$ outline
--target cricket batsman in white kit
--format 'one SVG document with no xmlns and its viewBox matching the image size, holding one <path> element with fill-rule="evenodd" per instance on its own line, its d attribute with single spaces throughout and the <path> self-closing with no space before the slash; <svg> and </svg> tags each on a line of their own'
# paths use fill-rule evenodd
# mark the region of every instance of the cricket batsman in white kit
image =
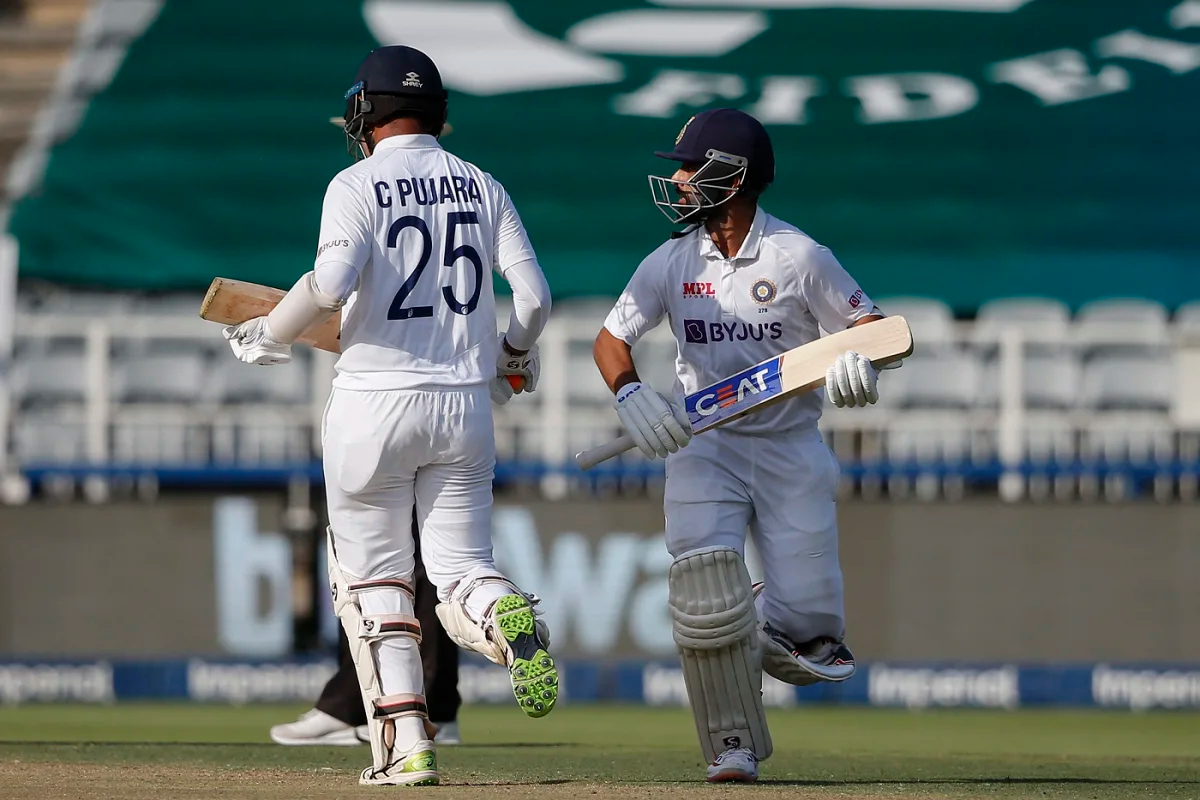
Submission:
<svg viewBox="0 0 1200 800">
<path fill-rule="evenodd" d="M 819 326 L 832 333 L 883 317 L 825 246 L 761 209 L 757 200 L 774 178 L 775 160 L 769 134 L 755 118 L 734 109 L 715 109 L 696 115 L 682 128 L 673 150 L 655 154 L 682 164 L 670 178 L 650 176 L 653 200 L 674 222 L 688 225 L 642 261 L 595 340 L 594 358 L 612 392 L 622 425 L 647 457 L 666 457 L 665 516 L 666 545 L 674 560 L 669 572 L 669 599 L 676 641 L 710 782 L 757 780 L 757 762 L 771 755 L 772 745 L 761 701 L 762 670 L 792 685 L 845 680 L 855 673 L 854 657 L 843 642 L 845 627 L 835 505 L 839 466 L 817 430 L 823 399 L 821 391 L 797 395 L 693 439 L 687 411 L 639 380 L 630 348 L 666 317 L 678 344 L 676 396 L 680 397 L 820 337 Z M 877 401 L 877 373 L 867 358 L 846 351 L 828 371 L 825 393 L 837 406 L 860 406 Z M 764 584 L 752 587 L 743 558 L 746 530 L 754 537 L 764 565 Z"/>
<path fill-rule="evenodd" d="M 237 357 L 255 364 L 287 363 L 291 344 L 308 328 L 341 309 L 341 351 L 323 424 L 323 459 L 329 515 L 329 566 L 334 605 L 349 638 L 367 713 L 373 762 L 359 777 L 362 784 L 432 784 L 440 779 L 428 729 L 419 645 L 421 630 L 413 608 L 414 545 L 410 528 L 415 506 L 426 570 L 440 597 L 437 613 L 452 640 L 508 668 L 520 708 L 534 718 L 550 713 L 558 697 L 558 672 L 548 652 L 548 630 L 533 608 L 536 600 L 495 569 L 490 538 L 495 447 L 491 403 L 536 387 L 539 369 L 536 342 L 551 309 L 549 289 L 510 196 L 494 178 L 442 149 L 438 140 L 447 119 L 447 95 L 435 64 L 421 52 L 403 45 L 378 48 L 364 60 L 346 97 L 345 132 L 358 161 L 332 179 L 325 196 L 315 265 L 268 315 L 225 330 Z M 513 286 L 514 308 L 506 334 L 497 337 L 491 272 L 494 268 Z"/>
</svg>

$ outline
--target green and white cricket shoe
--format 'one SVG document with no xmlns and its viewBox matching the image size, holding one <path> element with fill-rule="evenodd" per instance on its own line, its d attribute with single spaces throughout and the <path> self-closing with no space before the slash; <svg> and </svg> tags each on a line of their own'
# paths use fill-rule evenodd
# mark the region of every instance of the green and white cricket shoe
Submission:
<svg viewBox="0 0 1200 800">
<path fill-rule="evenodd" d="M 371 765 L 361 772 L 359 784 L 364 785 L 438 785 L 440 780 L 433 743 L 429 741 L 419 742 L 413 751 L 382 770 L 377 770 Z"/>
<path fill-rule="evenodd" d="M 493 610 L 493 617 L 497 631 L 504 637 L 509 651 L 509 669 L 515 697 L 522 710 L 530 717 L 539 718 L 548 714 L 555 707 L 559 692 L 559 676 L 553 659 L 549 654 L 544 633 L 540 630 L 533 608 L 528 598 L 519 593 L 498 598 Z"/>
</svg>

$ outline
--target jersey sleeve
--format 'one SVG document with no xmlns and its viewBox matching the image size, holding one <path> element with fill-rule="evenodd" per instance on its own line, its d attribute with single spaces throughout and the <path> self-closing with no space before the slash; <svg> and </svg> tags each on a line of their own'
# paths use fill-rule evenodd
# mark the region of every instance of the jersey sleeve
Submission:
<svg viewBox="0 0 1200 800">
<path fill-rule="evenodd" d="M 510 267 L 519 263 L 537 259 L 526 231 L 509 194 L 498 182 L 492 180 L 496 198 L 497 217 L 495 229 L 495 251 L 494 270 L 504 277 Z"/>
<path fill-rule="evenodd" d="M 335 264 L 349 265 L 358 276 L 369 260 L 372 250 L 373 231 L 365 194 L 353 177 L 342 173 L 335 177 L 328 186 L 323 204 L 318 248 L 314 264 L 314 272 L 321 272 L 322 265 Z"/>
<path fill-rule="evenodd" d="M 604 327 L 616 338 L 632 346 L 647 332 L 659 324 L 667 312 L 661 289 L 662 268 L 652 255 L 641 263 L 605 320 Z"/>
<path fill-rule="evenodd" d="M 847 272 L 828 248 L 814 244 L 808 251 L 801 267 L 801 281 L 808 307 L 822 328 L 832 333 L 846 329 L 859 319 L 878 312 L 869 298 L 854 279 Z"/>
</svg>

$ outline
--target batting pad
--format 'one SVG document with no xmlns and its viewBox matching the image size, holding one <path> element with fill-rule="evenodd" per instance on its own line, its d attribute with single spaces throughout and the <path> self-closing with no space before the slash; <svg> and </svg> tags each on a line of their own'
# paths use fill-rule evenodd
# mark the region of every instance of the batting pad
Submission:
<svg viewBox="0 0 1200 800">
<path fill-rule="evenodd" d="M 414 593 L 410 582 L 398 579 L 357 580 L 345 572 L 338 562 L 331 531 L 327 537 L 329 578 L 334 609 L 346 632 L 365 707 L 368 712 L 368 727 L 373 761 L 372 776 L 385 771 L 398 760 L 396 720 L 408 716 L 428 718 L 424 695 L 413 693 L 384 694 L 378 666 L 372 645 L 383 640 L 395 637 L 410 639 L 419 645 L 421 638 L 421 626 L 414 614 Z M 393 605 L 401 613 L 365 614 L 360 604 L 361 595 L 371 592 L 383 592 L 391 596 Z M 414 647 L 411 654 L 413 662 L 406 665 L 412 675 L 417 676 L 415 686 L 420 689 L 421 668 L 418 650 Z"/>
<path fill-rule="evenodd" d="M 709 547 L 685 553 L 675 560 L 669 570 L 669 595 L 674 639 L 681 657 L 685 681 L 703 753 L 710 764 L 727 748 L 748 748 L 762 761 L 771 755 L 773 749 L 762 703 L 762 656 L 758 637 L 751 582 L 741 555 L 730 547 Z"/>
</svg>

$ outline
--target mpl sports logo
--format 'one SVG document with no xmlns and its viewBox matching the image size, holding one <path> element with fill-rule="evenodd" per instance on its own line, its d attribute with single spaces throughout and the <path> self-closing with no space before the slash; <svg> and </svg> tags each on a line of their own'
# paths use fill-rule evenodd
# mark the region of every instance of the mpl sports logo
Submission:
<svg viewBox="0 0 1200 800">
<path fill-rule="evenodd" d="M 746 411 L 781 392 L 781 374 L 782 356 L 759 364 L 724 380 L 685 397 L 685 406 L 694 432 L 699 432 Z"/>
<path fill-rule="evenodd" d="M 713 284 L 710 282 L 684 282 L 682 285 L 682 294 L 684 298 L 714 298 L 716 294 Z"/>
</svg>

